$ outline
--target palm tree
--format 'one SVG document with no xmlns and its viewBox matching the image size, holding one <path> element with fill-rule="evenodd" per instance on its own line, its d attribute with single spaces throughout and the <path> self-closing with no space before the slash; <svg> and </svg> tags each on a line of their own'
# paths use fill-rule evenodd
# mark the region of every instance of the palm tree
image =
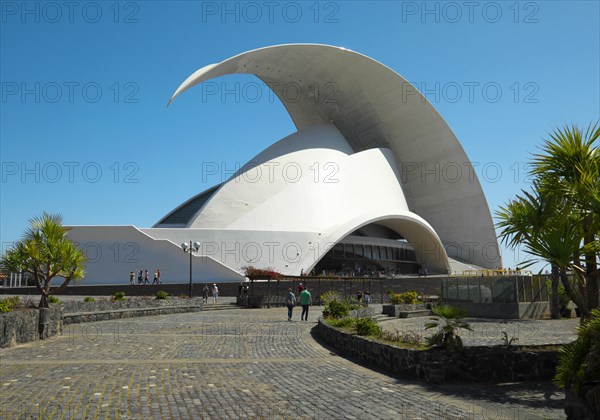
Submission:
<svg viewBox="0 0 600 420">
<path fill-rule="evenodd" d="M 463 347 L 462 338 L 456 333 L 460 329 L 464 329 L 472 331 L 471 325 L 461 319 L 467 316 L 466 312 L 457 307 L 442 305 L 432 309 L 432 311 L 437 317 L 430 318 L 432 322 L 425 324 L 425 329 L 438 328 L 437 332 L 426 340 L 428 345 L 438 346 L 450 351 L 459 350 Z"/>
<path fill-rule="evenodd" d="M 586 294 L 587 306 L 591 309 L 599 306 L 598 295 L 600 274 L 597 261 L 600 254 L 598 242 L 600 229 L 600 153 L 594 144 L 600 137 L 600 126 L 596 124 L 590 124 L 585 132 L 575 126 L 559 129 L 554 133 L 550 134 L 550 139 L 545 141 L 540 154 L 534 155 L 532 173 L 541 179 L 541 188 L 553 195 L 563 197 L 572 210 L 579 216 L 583 234 L 584 252 L 574 254 L 574 262 L 578 275 L 585 277 L 584 281 L 590 292 Z"/>
<path fill-rule="evenodd" d="M 52 215 L 44 212 L 42 216 L 31 219 L 29 227 L 26 231 L 22 240 L 18 242 L 3 255 L 2 262 L 5 271 L 14 272 L 19 272 L 23 271 L 31 273 L 41 296 L 39 307 L 45 308 L 49 307 L 48 296 L 59 293 L 67 287 L 71 280 L 83 278 L 85 258 L 84 253 L 66 236 L 69 229 L 62 225 L 62 217 L 58 215 Z M 54 277 L 61 277 L 65 279 L 60 286 L 52 288 L 50 283 Z"/>
<path fill-rule="evenodd" d="M 544 143 L 539 154 L 533 156 L 531 173 L 534 178 L 532 192 L 524 191 L 496 212 L 501 240 L 510 247 L 524 245 L 526 252 L 534 258 L 523 263 L 527 266 L 539 261 L 549 262 L 553 267 L 552 286 L 553 295 L 552 315 L 557 318 L 558 277 L 571 300 L 575 302 L 582 312 L 582 320 L 590 316 L 590 310 L 598 306 L 598 280 L 599 272 L 596 261 L 600 255 L 600 242 L 598 236 L 600 225 L 600 156 L 593 143 L 600 137 L 600 128 L 596 125 L 591 125 L 584 133 L 575 126 L 557 130 Z M 573 280 L 569 280 L 568 271 L 573 272 Z"/>
</svg>

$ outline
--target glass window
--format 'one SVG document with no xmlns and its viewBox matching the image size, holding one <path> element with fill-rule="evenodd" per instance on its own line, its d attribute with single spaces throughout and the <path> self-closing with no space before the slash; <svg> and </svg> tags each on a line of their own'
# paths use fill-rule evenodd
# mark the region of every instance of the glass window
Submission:
<svg viewBox="0 0 600 420">
<path fill-rule="evenodd" d="M 363 259 L 364 257 L 363 245 L 361 244 L 354 244 L 355 253 L 355 257 L 359 259 Z"/>
<path fill-rule="evenodd" d="M 372 246 L 370 245 L 365 245 L 364 248 L 364 254 L 366 259 L 372 259 Z"/>
<path fill-rule="evenodd" d="M 394 258 L 396 261 L 400 261 L 401 260 L 400 249 L 398 248 L 394 248 Z"/>
<path fill-rule="evenodd" d="M 339 258 L 339 259 L 343 258 L 343 254 L 344 250 L 343 248 L 343 244 L 339 243 L 335 245 L 333 251 L 333 258 Z"/>
<path fill-rule="evenodd" d="M 378 246 L 373 246 L 373 259 L 376 260 L 380 260 L 380 247 Z"/>
<path fill-rule="evenodd" d="M 354 245 L 352 244 L 344 244 L 345 253 L 344 256 L 347 259 L 354 259 Z"/>
</svg>

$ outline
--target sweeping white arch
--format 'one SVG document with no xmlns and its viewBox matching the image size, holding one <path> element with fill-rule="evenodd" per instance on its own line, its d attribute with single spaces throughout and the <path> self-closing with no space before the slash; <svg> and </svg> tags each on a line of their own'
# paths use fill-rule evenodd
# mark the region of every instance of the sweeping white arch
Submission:
<svg viewBox="0 0 600 420">
<path fill-rule="evenodd" d="M 294 44 L 267 47 L 246 52 L 219 63 L 206 66 L 197 71 L 181 84 L 169 102 L 186 90 L 209 79 L 235 73 L 253 74 L 266 83 L 282 101 L 299 132 L 318 126 L 333 124 L 345 139 L 353 152 L 357 153 L 370 149 L 389 149 L 395 159 L 397 174 L 409 211 L 419 216 L 430 225 L 446 248 L 449 256 L 484 267 L 495 268 L 501 265 L 496 237 L 488 206 L 476 175 L 469 160 L 457 139 L 440 115 L 404 78 L 382 64 L 366 56 L 341 48 L 324 45 Z M 211 196 L 202 206 L 188 227 L 202 225 L 203 210 L 214 200 Z"/>
</svg>

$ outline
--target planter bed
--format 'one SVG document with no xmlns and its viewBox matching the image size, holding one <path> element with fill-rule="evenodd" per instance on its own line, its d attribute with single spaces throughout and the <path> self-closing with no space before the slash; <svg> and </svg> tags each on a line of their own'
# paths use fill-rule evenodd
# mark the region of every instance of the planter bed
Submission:
<svg viewBox="0 0 600 420">
<path fill-rule="evenodd" d="M 329 326 L 320 319 L 315 329 L 316 334 L 324 341 L 345 355 L 359 358 L 369 364 L 398 375 L 411 377 L 430 383 L 510 382 L 533 381 L 548 381 L 553 378 L 558 359 L 558 350 L 556 346 L 529 346 L 523 347 L 513 346 L 508 349 L 503 347 L 467 347 L 455 353 L 436 348 L 421 350 L 406 349 L 383 343 Z"/>
</svg>

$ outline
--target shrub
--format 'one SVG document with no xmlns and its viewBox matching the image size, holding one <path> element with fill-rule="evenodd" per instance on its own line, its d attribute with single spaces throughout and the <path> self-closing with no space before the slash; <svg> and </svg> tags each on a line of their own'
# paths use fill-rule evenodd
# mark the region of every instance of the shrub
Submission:
<svg viewBox="0 0 600 420">
<path fill-rule="evenodd" d="M 259 268 L 256 268 L 252 266 L 244 266 L 242 268 L 246 277 L 251 278 L 268 278 L 276 280 L 280 280 L 283 275 L 272 268 L 267 268 L 263 269 Z"/>
<path fill-rule="evenodd" d="M 385 331 L 381 331 L 380 338 L 384 340 L 394 342 L 403 343 L 415 346 L 421 346 L 423 342 L 423 338 L 422 335 L 414 331 L 400 331 L 396 329 L 395 332 Z"/>
<path fill-rule="evenodd" d="M 61 303 L 59 299 L 59 298 L 54 295 L 49 295 L 48 298 L 48 303 L 55 304 L 59 304 Z"/>
<path fill-rule="evenodd" d="M 596 391 L 600 404 L 600 309 L 596 308 L 591 311 L 591 317 L 585 322 L 577 328 L 577 339 L 561 348 L 559 356 L 559 362 L 556 371 L 556 375 L 554 379 L 555 384 L 568 390 L 577 393 L 579 392 L 582 384 L 590 382 L 596 383 Z M 591 400 L 592 395 L 585 395 L 586 399 Z"/>
<path fill-rule="evenodd" d="M 356 331 L 358 335 L 363 336 L 371 336 L 369 335 L 377 336 L 381 335 L 381 328 L 373 319 L 369 317 L 361 318 L 356 319 Z"/>
<path fill-rule="evenodd" d="M 162 290 L 159 290 L 156 294 L 156 299 L 167 299 L 169 295 L 168 294 L 168 293 Z"/>
<path fill-rule="evenodd" d="M 334 299 L 326 303 L 323 310 L 323 316 L 327 318 L 342 318 L 348 316 L 350 311 L 350 306 L 347 302 Z"/>
<path fill-rule="evenodd" d="M 342 301 L 342 298 L 339 292 L 332 290 L 333 291 L 328 291 L 322 294 L 320 298 L 323 305 L 326 305 L 333 300 Z"/>
<path fill-rule="evenodd" d="M 125 298 L 125 293 L 121 291 L 117 292 L 113 295 L 113 300 L 118 301 L 124 300 Z"/>
<path fill-rule="evenodd" d="M 328 324 L 334 327 L 341 328 L 354 328 L 355 326 L 355 319 L 350 317 L 346 317 L 342 318 L 332 318 L 327 320 Z"/>
<path fill-rule="evenodd" d="M 91 297 L 85 297 L 84 300 L 84 302 L 94 302 L 96 301 L 95 298 Z"/>
<path fill-rule="evenodd" d="M 1 299 L 0 300 L 0 313 L 9 312 L 16 307 L 20 305 L 20 300 L 18 296 L 14 296 L 16 297 L 12 297 Z"/>
<path fill-rule="evenodd" d="M 389 293 L 388 295 L 392 304 L 413 304 L 417 303 L 418 295 L 416 291 L 409 291 L 402 293 Z"/>
</svg>

